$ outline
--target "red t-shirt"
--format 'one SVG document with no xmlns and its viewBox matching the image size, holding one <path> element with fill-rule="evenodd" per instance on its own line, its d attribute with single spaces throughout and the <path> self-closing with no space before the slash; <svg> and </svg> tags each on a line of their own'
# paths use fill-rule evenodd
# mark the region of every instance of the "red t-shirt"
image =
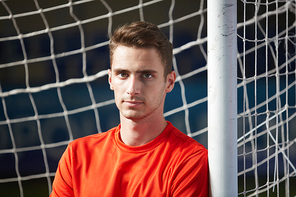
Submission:
<svg viewBox="0 0 296 197">
<path fill-rule="evenodd" d="M 90 197 L 98 196 L 107 197 L 146 197 L 175 196 L 186 197 L 193 196 L 197 197 L 202 196 L 208 196 L 208 161 L 207 150 L 200 144 L 177 129 L 169 122 L 164 131 L 156 138 L 150 142 L 144 145 L 134 147 L 128 146 L 121 141 L 119 136 L 120 126 L 112 129 L 107 132 L 93 135 L 78 139 L 70 143 L 60 160 L 53 184 L 53 190 L 50 197 L 67 197 L 65 196 Z"/>
</svg>

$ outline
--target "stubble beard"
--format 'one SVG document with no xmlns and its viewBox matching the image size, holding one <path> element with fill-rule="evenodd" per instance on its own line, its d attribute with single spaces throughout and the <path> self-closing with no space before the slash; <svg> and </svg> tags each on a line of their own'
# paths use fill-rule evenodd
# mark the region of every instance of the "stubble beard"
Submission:
<svg viewBox="0 0 296 197">
<path fill-rule="evenodd" d="M 157 104 L 153 105 L 155 107 L 147 107 L 147 104 L 144 100 L 143 102 L 139 108 L 137 110 L 137 107 L 130 107 L 124 106 L 124 103 L 121 103 L 122 106 L 119 108 L 121 116 L 134 122 L 138 122 L 145 119 L 150 116 L 154 113 L 161 107 L 162 102 L 160 99 L 159 102 Z M 140 99 L 137 100 L 140 101 Z"/>
</svg>

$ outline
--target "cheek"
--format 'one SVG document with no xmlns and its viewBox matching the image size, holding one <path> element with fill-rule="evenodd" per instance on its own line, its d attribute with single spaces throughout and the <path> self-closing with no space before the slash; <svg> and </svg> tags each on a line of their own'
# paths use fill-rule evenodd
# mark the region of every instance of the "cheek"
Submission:
<svg viewBox="0 0 296 197">
<path fill-rule="evenodd" d="M 120 84 L 120 81 L 118 79 L 114 78 L 113 78 L 112 85 L 114 92 L 119 92 L 122 88 L 123 90 L 123 86 L 121 82 Z"/>
<path fill-rule="evenodd" d="M 148 90 L 147 88 L 146 92 L 146 96 L 148 94 L 151 98 L 156 100 L 157 98 L 158 100 L 163 98 L 166 92 L 165 89 L 166 91 L 166 87 L 161 85 L 157 86 L 159 87 L 155 87 Z"/>
<path fill-rule="evenodd" d="M 125 92 L 125 90 L 123 86 L 119 86 L 115 84 L 114 83 L 113 88 L 115 99 L 120 99 Z"/>
</svg>

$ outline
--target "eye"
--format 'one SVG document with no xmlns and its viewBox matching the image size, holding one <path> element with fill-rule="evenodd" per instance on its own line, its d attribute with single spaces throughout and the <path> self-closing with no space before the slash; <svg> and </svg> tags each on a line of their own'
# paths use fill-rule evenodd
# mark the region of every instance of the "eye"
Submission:
<svg viewBox="0 0 296 197">
<path fill-rule="evenodd" d="M 152 74 L 146 73 L 144 73 L 143 76 L 143 78 L 148 79 L 152 78 Z"/>
<path fill-rule="evenodd" d="M 119 73 L 118 76 L 122 78 L 124 78 L 128 77 L 128 74 L 126 73 Z"/>
</svg>

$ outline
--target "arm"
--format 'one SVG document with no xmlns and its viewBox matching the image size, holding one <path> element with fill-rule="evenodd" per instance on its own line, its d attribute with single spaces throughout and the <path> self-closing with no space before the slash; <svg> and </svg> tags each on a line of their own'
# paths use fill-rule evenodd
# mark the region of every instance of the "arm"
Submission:
<svg viewBox="0 0 296 197">
<path fill-rule="evenodd" d="M 71 155 L 71 148 L 69 145 L 66 150 L 63 154 L 59 162 L 59 163 L 54 180 L 53 185 L 53 189 L 51 194 L 50 197 L 74 197 L 73 187 L 72 180 Z"/>
<path fill-rule="evenodd" d="M 195 153 L 191 155 L 183 161 L 176 171 L 172 188 L 171 192 L 171 196 L 178 197 L 176 196 L 197 197 L 204 197 L 208 196 L 208 154 L 206 149 Z"/>
</svg>

